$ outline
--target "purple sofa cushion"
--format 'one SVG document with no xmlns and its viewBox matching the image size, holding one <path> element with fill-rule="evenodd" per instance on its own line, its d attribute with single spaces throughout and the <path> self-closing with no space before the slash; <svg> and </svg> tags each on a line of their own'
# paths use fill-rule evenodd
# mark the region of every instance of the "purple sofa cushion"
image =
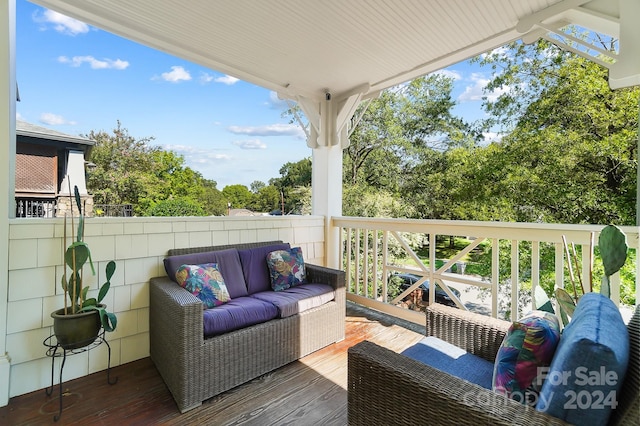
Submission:
<svg viewBox="0 0 640 426">
<path fill-rule="evenodd" d="M 271 290 L 255 293 L 249 296 L 252 298 L 258 299 L 272 304 L 278 308 L 280 318 L 288 317 L 322 305 L 334 299 L 335 297 L 334 289 L 330 286 L 325 284 L 303 284 L 276 292 Z"/>
<path fill-rule="evenodd" d="M 249 249 L 238 250 L 243 273 L 249 295 L 259 292 L 266 291 L 271 291 L 271 284 L 269 270 L 267 263 L 267 256 L 270 252 L 278 250 L 287 250 L 291 247 L 287 242 L 281 244 L 277 244 Z"/>
<path fill-rule="evenodd" d="M 229 294 L 232 299 L 248 295 L 238 251 L 234 248 L 230 249 L 199 253 L 195 253 L 166 257 L 164 261 L 165 270 L 169 278 L 177 283 L 175 274 L 179 267 L 185 264 L 191 265 L 195 265 L 211 263 L 217 263 L 220 272 L 225 282 Z"/>
<path fill-rule="evenodd" d="M 223 305 L 210 309 L 204 310 L 203 325 L 205 338 L 214 336 L 253 325 L 271 320 L 278 316 L 278 310 L 273 304 L 250 297 L 240 297 L 230 301 Z"/>
</svg>

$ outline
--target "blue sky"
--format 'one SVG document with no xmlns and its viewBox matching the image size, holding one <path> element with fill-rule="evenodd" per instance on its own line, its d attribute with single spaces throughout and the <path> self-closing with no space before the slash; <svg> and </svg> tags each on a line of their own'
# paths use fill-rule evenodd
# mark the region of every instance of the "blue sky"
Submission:
<svg viewBox="0 0 640 426">
<path fill-rule="evenodd" d="M 136 138 L 154 137 L 151 143 L 183 155 L 188 166 L 200 172 L 205 178 L 215 180 L 219 190 L 230 184 L 250 185 L 255 179 L 267 183 L 270 178 L 279 177 L 279 169 L 287 162 L 296 162 L 311 155 L 311 150 L 307 147 L 302 130 L 281 116 L 287 105 L 268 90 L 124 39 L 23 0 L 17 0 L 16 39 L 16 69 L 21 101 L 16 105 L 18 119 L 74 135 L 103 130 L 110 133 L 119 121 Z M 456 78 L 456 87 L 453 94 L 459 104 L 455 112 L 469 121 L 481 116 L 480 106 L 483 86 L 488 82 L 489 74 L 465 62 L 443 70 Z"/>
</svg>

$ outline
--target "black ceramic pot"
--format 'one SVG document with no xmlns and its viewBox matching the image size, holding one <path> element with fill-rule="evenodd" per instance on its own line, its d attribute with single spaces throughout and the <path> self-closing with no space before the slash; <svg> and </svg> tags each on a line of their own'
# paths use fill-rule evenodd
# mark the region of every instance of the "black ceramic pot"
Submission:
<svg viewBox="0 0 640 426">
<path fill-rule="evenodd" d="M 51 313 L 51 316 L 54 320 L 54 333 L 58 342 L 63 349 L 77 349 L 89 345 L 95 341 L 99 333 L 101 325 L 99 312 L 95 310 L 84 312 L 77 314 L 64 314 L 64 308 Z"/>
</svg>

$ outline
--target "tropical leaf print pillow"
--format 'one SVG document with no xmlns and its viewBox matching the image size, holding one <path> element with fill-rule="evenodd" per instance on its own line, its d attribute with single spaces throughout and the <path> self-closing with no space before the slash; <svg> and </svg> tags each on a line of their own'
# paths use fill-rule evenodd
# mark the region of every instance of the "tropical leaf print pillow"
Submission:
<svg viewBox="0 0 640 426">
<path fill-rule="evenodd" d="M 181 265 L 176 272 L 176 280 L 179 285 L 200 299 L 203 303 L 205 309 L 214 307 L 226 303 L 231 299 L 223 278 L 216 263 L 210 263 L 198 265 Z"/>
<path fill-rule="evenodd" d="M 271 286 L 274 291 L 281 291 L 305 282 L 305 271 L 302 251 L 300 247 L 295 247 L 287 250 L 279 250 L 271 252 L 267 255 L 267 262 L 270 274 Z"/>
<path fill-rule="evenodd" d="M 538 376 L 542 372 L 540 367 L 546 367 L 550 365 L 560 338 L 559 322 L 556 316 L 548 312 L 536 310 L 519 320 L 512 323 L 500 347 L 495 361 L 492 386 L 495 391 L 526 404 L 532 405 L 536 402 L 542 383 Z"/>
</svg>

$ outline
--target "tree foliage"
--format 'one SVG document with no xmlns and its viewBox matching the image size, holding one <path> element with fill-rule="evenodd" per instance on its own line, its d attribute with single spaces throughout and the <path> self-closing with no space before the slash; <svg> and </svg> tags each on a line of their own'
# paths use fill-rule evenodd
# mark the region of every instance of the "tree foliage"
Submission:
<svg viewBox="0 0 640 426">
<path fill-rule="evenodd" d="M 111 135 L 103 131 L 91 131 L 86 137 L 95 141 L 90 160 L 95 166 L 89 173 L 87 184 L 96 204 L 132 204 L 135 215 L 169 215 L 174 212 L 178 215 L 218 215 L 226 213 L 226 201 L 216 186 L 216 182 L 202 178 L 201 174 L 186 166 L 184 158 L 172 152 L 163 150 L 150 144 L 152 137 L 136 139 L 118 122 Z"/>
<path fill-rule="evenodd" d="M 495 101 L 486 103 L 487 110 L 493 114 L 495 123 L 515 123 L 512 129 L 503 126 L 504 136 L 497 149 L 502 159 L 503 176 L 493 192 L 508 193 L 511 204 L 519 211 L 514 220 L 535 220 L 547 222 L 633 225 L 635 221 L 638 109 L 640 90 L 636 88 L 612 90 L 608 87 L 608 71 L 592 61 L 561 50 L 545 41 L 541 41 L 531 47 L 516 42 L 507 50 L 500 50 L 486 57 L 484 61 L 494 65 L 499 64 L 503 72 L 495 77 L 488 87 L 511 85 L 514 89 L 502 95 Z"/>
</svg>

